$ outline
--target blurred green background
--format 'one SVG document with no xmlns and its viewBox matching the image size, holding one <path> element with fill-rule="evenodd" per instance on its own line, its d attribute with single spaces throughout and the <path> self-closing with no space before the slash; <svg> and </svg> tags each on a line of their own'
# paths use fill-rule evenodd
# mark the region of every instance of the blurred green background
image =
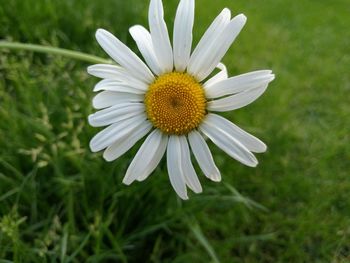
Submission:
<svg viewBox="0 0 350 263">
<path fill-rule="evenodd" d="M 266 0 L 262 1 L 246 0 L 225 1 L 197 0 L 194 37 L 196 43 L 215 16 L 226 6 L 235 14 L 246 13 L 249 22 L 224 59 L 232 75 L 259 69 L 272 69 L 277 77 L 263 96 L 250 106 L 224 115 L 240 126 L 265 141 L 269 147 L 268 153 L 258 155 L 260 165 L 255 169 L 248 168 L 231 159 L 211 144 L 216 162 L 222 173 L 223 183 L 212 183 L 199 173 L 204 189 L 203 195 L 190 195 L 190 201 L 179 201 L 169 183 L 164 160 L 147 182 L 124 186 L 121 182 L 127 167 L 138 147 L 113 163 L 105 163 L 100 154 L 91 154 L 88 145 L 89 141 L 98 130 L 87 125 L 87 116 L 93 112 L 91 105 L 92 89 L 97 80 L 86 73 L 87 64 L 58 56 L 6 50 L 0 50 L 0 254 L 1 262 L 350 262 L 350 140 L 349 136 L 350 120 L 350 5 L 348 0 Z M 128 33 L 128 28 L 135 24 L 147 24 L 148 1 L 124 0 L 89 1 L 85 0 L 0 0 L 0 39 L 57 46 L 81 51 L 106 57 L 93 38 L 96 28 L 104 28 L 112 32 L 136 51 L 135 45 Z M 167 23 L 171 29 L 178 0 L 165 0 L 164 4 Z"/>
</svg>

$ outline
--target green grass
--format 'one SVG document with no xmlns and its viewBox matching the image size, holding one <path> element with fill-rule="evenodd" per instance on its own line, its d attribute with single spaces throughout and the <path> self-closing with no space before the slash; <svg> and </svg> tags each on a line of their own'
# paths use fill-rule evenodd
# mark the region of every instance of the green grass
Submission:
<svg viewBox="0 0 350 263">
<path fill-rule="evenodd" d="M 194 37 L 197 42 L 211 21 L 223 7 L 227 6 L 236 14 L 243 11 L 248 17 L 248 24 L 224 59 L 231 75 L 258 69 L 271 68 L 278 75 L 263 97 L 248 107 L 226 114 L 228 118 L 265 141 L 269 147 L 268 153 L 258 155 L 260 165 L 255 169 L 247 168 L 233 160 L 211 144 L 215 158 L 223 176 L 223 182 L 219 184 L 210 182 L 200 175 L 205 193 L 193 196 L 185 203 L 177 198 L 169 183 L 164 160 L 147 182 L 124 186 L 121 182 L 128 164 L 137 150 L 137 146 L 117 161 L 110 163 L 103 162 L 101 154 L 91 154 L 87 143 L 98 130 L 87 125 L 87 116 L 93 112 L 91 105 L 92 87 L 97 80 L 86 74 L 86 64 L 57 56 L 0 50 L 0 258 L 0 262 L 335 262 L 350 262 L 350 179 L 350 102 L 350 21 L 348 0 L 303 0 L 286 2 L 281 0 L 252 1 L 197 0 L 196 18 Z M 108 29 L 136 50 L 127 30 L 132 24 L 147 24 L 147 1 L 133 1 L 110 0 L 101 1 L 75 0 L 52 0 L 10 1 L 0 0 L 0 39 L 52 45 L 81 51 L 106 57 L 94 39 L 94 31 L 100 27 Z M 168 24 L 172 26 L 177 0 L 164 1 Z"/>
</svg>

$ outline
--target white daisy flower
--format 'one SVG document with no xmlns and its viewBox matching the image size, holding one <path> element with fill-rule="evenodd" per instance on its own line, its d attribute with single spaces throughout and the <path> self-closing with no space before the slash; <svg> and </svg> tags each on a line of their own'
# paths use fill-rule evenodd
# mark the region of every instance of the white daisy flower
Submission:
<svg viewBox="0 0 350 263">
<path fill-rule="evenodd" d="M 166 152 L 168 172 L 171 184 L 181 199 L 188 199 L 187 186 L 197 194 L 203 191 L 191 161 L 191 150 L 205 176 L 216 182 L 221 181 L 221 176 L 206 142 L 204 138 L 207 137 L 215 144 L 234 159 L 248 166 L 254 167 L 259 163 L 253 153 L 260 153 L 266 151 L 266 145 L 260 140 L 244 131 L 226 119 L 214 113 L 229 111 L 241 108 L 251 103 L 264 93 L 274 76 L 270 70 L 256 71 L 229 78 L 225 65 L 220 62 L 230 46 L 246 23 L 246 17 L 241 14 L 231 19 L 231 11 L 225 8 L 211 24 L 192 53 L 192 31 L 194 20 L 195 0 L 181 0 L 177 9 L 173 34 L 173 42 L 171 43 L 163 15 L 162 0 L 151 0 L 149 10 L 149 30 L 139 25 L 130 28 L 130 33 L 135 41 L 145 62 L 118 39 L 106 30 L 98 29 L 96 33 L 97 41 L 105 51 L 118 65 L 99 64 L 88 67 L 88 72 L 92 75 L 103 79 L 95 86 L 94 91 L 101 91 L 93 98 L 93 107 L 101 110 L 89 116 L 89 123 L 95 127 L 108 126 L 91 140 L 90 147 L 93 152 L 104 150 L 103 157 L 108 161 L 113 161 L 129 150 L 134 144 L 147 135 L 145 140 L 127 170 L 123 183 L 128 185 L 135 181 L 143 181 L 153 172 Z M 214 69 L 219 68 L 219 73 L 209 78 Z"/>
</svg>

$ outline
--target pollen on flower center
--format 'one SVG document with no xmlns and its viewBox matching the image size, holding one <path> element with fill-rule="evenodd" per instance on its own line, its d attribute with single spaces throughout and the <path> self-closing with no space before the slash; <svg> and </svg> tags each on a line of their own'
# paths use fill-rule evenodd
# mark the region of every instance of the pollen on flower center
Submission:
<svg viewBox="0 0 350 263">
<path fill-rule="evenodd" d="M 148 118 L 155 127 L 168 134 L 172 134 L 183 135 L 198 127 L 206 113 L 206 100 L 202 86 L 191 76 L 185 73 L 172 72 L 163 75 L 159 77 L 150 85 L 145 97 L 145 105 Z"/>
</svg>

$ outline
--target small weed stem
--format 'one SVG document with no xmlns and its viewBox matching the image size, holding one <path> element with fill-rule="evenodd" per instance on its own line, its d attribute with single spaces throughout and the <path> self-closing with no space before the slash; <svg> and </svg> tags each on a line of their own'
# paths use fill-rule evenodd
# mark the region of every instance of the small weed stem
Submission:
<svg viewBox="0 0 350 263">
<path fill-rule="evenodd" d="M 14 42 L 0 41 L 0 49 L 21 50 L 50 54 L 58 55 L 73 59 L 74 59 L 90 63 L 105 63 L 109 64 L 112 62 L 109 60 L 105 59 L 92 55 L 77 51 L 75 51 L 59 48 L 47 46 L 32 44 L 27 44 Z"/>
</svg>

